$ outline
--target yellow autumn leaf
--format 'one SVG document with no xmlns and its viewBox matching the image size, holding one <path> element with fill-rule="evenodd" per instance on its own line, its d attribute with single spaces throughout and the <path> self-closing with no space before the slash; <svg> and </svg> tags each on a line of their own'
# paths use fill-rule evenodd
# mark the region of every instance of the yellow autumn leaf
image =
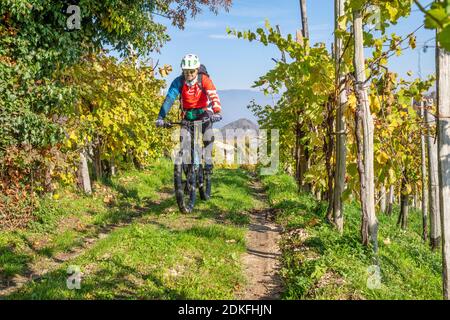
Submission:
<svg viewBox="0 0 450 320">
<path fill-rule="evenodd" d="M 343 15 L 344 16 L 339 17 L 338 22 L 338 28 L 341 30 L 346 30 L 347 21 L 347 19 L 348 21 L 347 16 Z"/>
<path fill-rule="evenodd" d="M 322 87 L 320 83 L 317 82 L 312 85 L 312 89 L 314 94 L 317 95 L 321 94 L 323 90 L 322 91 Z"/>
<path fill-rule="evenodd" d="M 409 44 L 412 49 L 415 49 L 416 47 L 416 36 L 410 36 L 409 39 Z"/>
<path fill-rule="evenodd" d="M 348 105 L 351 110 L 354 111 L 356 110 L 357 102 L 356 96 L 353 94 L 351 94 L 348 98 Z"/>
<path fill-rule="evenodd" d="M 99 72 L 103 71 L 103 70 L 102 66 L 97 63 L 94 63 L 93 67 L 95 71 Z"/>
<path fill-rule="evenodd" d="M 166 71 L 164 70 L 166 69 L 160 68 L 159 67 L 159 72 L 162 77 L 166 77 L 167 75 Z"/>
<path fill-rule="evenodd" d="M 411 194 L 412 192 L 412 186 L 410 184 L 406 184 L 405 188 L 406 186 L 406 192 L 407 194 Z"/>
<path fill-rule="evenodd" d="M 386 4 L 386 8 L 389 13 L 391 21 L 394 21 L 396 17 L 396 16 L 398 13 L 398 9 L 390 4 L 388 1 Z"/>
<path fill-rule="evenodd" d="M 109 127 L 112 122 L 109 117 L 105 117 L 102 122 L 104 127 Z"/>
<path fill-rule="evenodd" d="M 389 182 L 392 186 L 396 181 L 395 172 L 393 169 L 393 168 L 391 168 L 388 170 L 389 178 Z"/>
<path fill-rule="evenodd" d="M 371 95 L 370 98 L 370 103 L 372 111 L 372 112 L 376 113 L 380 111 L 381 107 L 380 101 L 378 97 L 375 95 Z"/>
<path fill-rule="evenodd" d="M 381 164 L 386 164 L 389 159 L 389 157 L 387 153 L 383 151 L 380 151 L 378 155 L 377 156 L 377 161 Z"/>
<path fill-rule="evenodd" d="M 167 72 L 169 73 L 173 71 L 172 66 L 170 65 L 165 64 L 164 67 L 166 69 L 166 73 Z"/>
<path fill-rule="evenodd" d="M 75 133 L 76 132 L 71 132 L 69 136 L 69 140 L 70 139 L 74 141 L 77 142 L 77 137 Z"/>
</svg>

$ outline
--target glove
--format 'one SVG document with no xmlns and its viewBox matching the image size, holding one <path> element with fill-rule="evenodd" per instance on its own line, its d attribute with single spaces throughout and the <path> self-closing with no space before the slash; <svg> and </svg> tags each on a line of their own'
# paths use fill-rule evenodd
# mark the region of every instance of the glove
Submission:
<svg viewBox="0 0 450 320">
<path fill-rule="evenodd" d="M 220 113 L 215 113 L 217 114 L 214 114 L 210 116 L 211 120 L 211 122 L 218 122 L 222 120 L 222 117 Z"/>
<path fill-rule="evenodd" d="M 156 124 L 155 122 L 156 126 L 157 127 L 164 127 L 165 123 L 163 119 L 157 119 Z"/>
<path fill-rule="evenodd" d="M 211 110 L 210 109 L 206 110 L 206 113 L 207 117 L 211 119 L 214 114 L 215 113 Z"/>
</svg>

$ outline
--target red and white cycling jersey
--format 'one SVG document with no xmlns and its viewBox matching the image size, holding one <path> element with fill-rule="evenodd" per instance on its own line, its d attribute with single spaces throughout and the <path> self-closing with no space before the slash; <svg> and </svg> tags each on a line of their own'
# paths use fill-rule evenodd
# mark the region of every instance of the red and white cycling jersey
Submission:
<svg viewBox="0 0 450 320">
<path fill-rule="evenodd" d="M 220 100 L 217 94 L 217 91 L 211 79 L 208 76 L 204 75 L 202 77 L 202 86 L 206 94 L 203 92 L 196 81 L 192 86 L 188 86 L 185 82 L 181 91 L 181 98 L 183 109 L 187 110 L 200 108 L 207 109 L 210 101 L 211 102 L 214 113 L 217 113 L 221 111 L 221 105 Z"/>
</svg>

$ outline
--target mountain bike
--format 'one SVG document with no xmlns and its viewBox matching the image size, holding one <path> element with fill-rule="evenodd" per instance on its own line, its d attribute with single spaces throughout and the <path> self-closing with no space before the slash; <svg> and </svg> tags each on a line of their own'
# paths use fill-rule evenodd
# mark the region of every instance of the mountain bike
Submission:
<svg viewBox="0 0 450 320">
<path fill-rule="evenodd" d="M 180 134 L 180 139 L 181 145 L 180 149 L 177 153 L 174 166 L 174 186 L 177 203 L 182 213 L 191 213 L 194 207 L 196 199 L 196 190 L 198 187 L 201 200 L 209 200 L 211 193 L 211 185 L 212 165 L 202 164 L 202 158 L 198 151 L 199 149 L 195 147 L 195 139 L 199 124 L 203 126 L 209 123 L 211 118 L 206 118 L 196 121 L 183 120 L 180 122 L 166 122 L 164 127 L 169 128 L 176 124 L 187 130 L 190 140 L 186 143 L 190 143 L 188 156 L 184 155 L 185 150 L 182 139 L 188 136 Z"/>
</svg>

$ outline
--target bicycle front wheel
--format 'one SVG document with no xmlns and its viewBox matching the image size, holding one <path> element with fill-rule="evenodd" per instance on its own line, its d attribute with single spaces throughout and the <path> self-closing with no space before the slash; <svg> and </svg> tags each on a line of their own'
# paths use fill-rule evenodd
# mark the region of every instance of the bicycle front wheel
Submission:
<svg viewBox="0 0 450 320">
<path fill-rule="evenodd" d="M 196 198 L 196 177 L 194 169 L 192 165 L 180 164 L 175 164 L 174 169 L 174 185 L 176 198 L 179 208 L 182 213 L 191 213 L 194 207 Z"/>
<path fill-rule="evenodd" d="M 199 172 L 199 188 L 200 198 L 203 200 L 208 200 L 210 199 L 211 191 L 211 174 L 210 170 L 205 170 L 202 165 L 201 167 L 200 165 Z"/>
</svg>

